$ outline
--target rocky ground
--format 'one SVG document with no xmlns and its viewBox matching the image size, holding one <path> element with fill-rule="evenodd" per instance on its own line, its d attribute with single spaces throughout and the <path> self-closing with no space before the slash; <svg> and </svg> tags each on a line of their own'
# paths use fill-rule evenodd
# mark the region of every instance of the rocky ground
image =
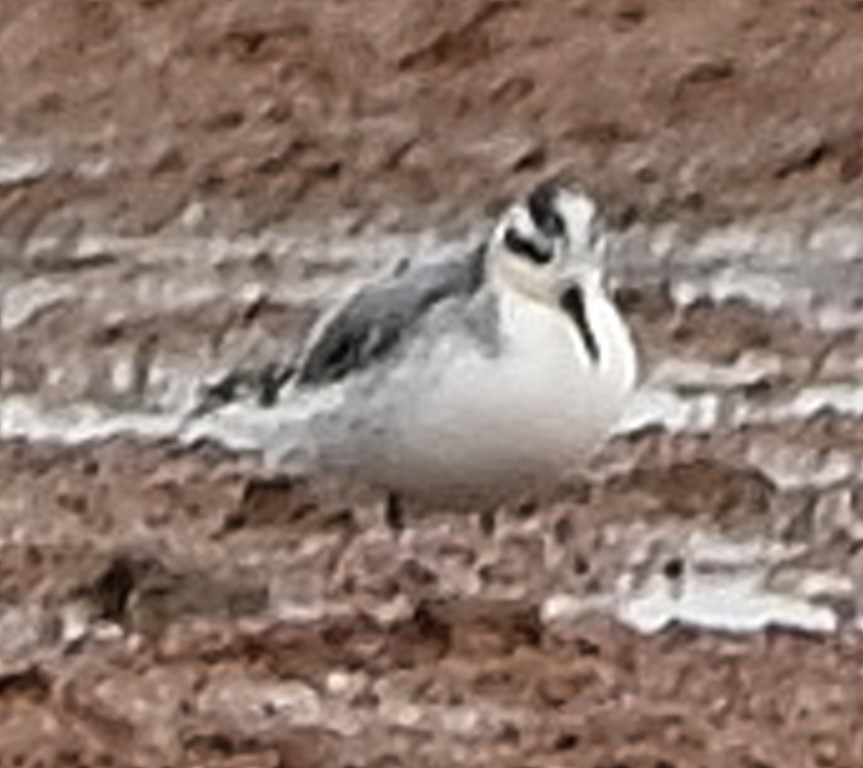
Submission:
<svg viewBox="0 0 863 768">
<path fill-rule="evenodd" d="M 0 0 L 0 766 L 476 766 L 620 768 L 770 768 L 863 765 L 861 417 L 863 254 L 861 81 L 863 5 L 847 0 L 686 4 L 672 0 L 267 2 L 255 0 Z M 360 489 L 265 475 L 252 459 L 212 447 L 190 450 L 170 437 L 197 383 L 232 366 L 283 354 L 339 292 L 390 259 L 420 249 L 463 247 L 507 198 L 553 172 L 578 177 L 624 214 L 610 265 L 645 359 L 645 388 L 598 461 L 546 505 L 516 504 L 489 521 L 447 513 L 408 516 L 400 532 L 386 527 L 380 500 Z"/>
</svg>

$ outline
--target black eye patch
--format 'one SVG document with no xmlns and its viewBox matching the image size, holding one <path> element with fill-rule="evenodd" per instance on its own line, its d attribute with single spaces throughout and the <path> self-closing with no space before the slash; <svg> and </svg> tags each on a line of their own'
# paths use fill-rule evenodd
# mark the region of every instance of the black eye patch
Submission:
<svg viewBox="0 0 863 768">
<path fill-rule="evenodd" d="M 543 265 L 549 263 L 553 257 L 553 252 L 549 249 L 544 249 L 533 241 L 523 237 L 512 229 L 508 229 L 505 234 L 504 238 L 507 248 L 517 255 L 524 257 L 537 264 Z"/>
</svg>

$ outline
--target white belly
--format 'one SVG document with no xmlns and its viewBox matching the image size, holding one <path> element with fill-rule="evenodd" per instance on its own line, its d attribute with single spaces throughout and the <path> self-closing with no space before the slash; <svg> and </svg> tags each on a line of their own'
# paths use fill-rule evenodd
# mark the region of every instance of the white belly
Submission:
<svg viewBox="0 0 863 768">
<path fill-rule="evenodd" d="M 600 305 L 593 301 L 590 321 L 601 350 L 598 363 L 589 358 L 573 324 L 566 316 L 539 303 L 512 301 L 501 306 L 501 326 L 507 342 L 501 356 L 491 357 L 478 351 L 440 347 L 413 383 L 403 382 L 422 396 L 395 410 L 397 427 L 384 456 L 376 455 L 381 482 L 403 490 L 442 495 L 503 491 L 530 483 L 552 481 L 590 456 L 600 446 L 619 415 L 635 381 L 635 354 L 629 334 L 613 306 L 602 297 Z"/>
</svg>

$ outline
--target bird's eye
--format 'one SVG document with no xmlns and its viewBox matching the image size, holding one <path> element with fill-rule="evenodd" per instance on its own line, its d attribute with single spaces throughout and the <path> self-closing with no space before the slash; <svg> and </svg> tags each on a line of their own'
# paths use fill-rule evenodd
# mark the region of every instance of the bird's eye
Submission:
<svg viewBox="0 0 863 768">
<path fill-rule="evenodd" d="M 514 229 L 508 229 L 504 237 L 507 248 L 514 253 L 540 265 L 548 264 L 553 259 L 553 254 L 552 250 L 543 248 L 533 241 L 521 236 Z"/>
</svg>

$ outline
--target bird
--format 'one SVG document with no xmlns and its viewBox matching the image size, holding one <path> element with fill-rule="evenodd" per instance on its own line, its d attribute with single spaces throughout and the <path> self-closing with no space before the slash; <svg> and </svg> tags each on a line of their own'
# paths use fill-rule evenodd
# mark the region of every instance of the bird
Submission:
<svg viewBox="0 0 863 768">
<path fill-rule="evenodd" d="M 375 486 L 402 498 L 439 503 L 499 503 L 556 483 L 590 459 L 606 439 L 635 388 L 638 375 L 637 352 L 630 329 L 606 289 L 604 265 L 610 229 L 598 203 L 582 187 L 547 180 L 507 207 L 477 247 L 436 260 L 413 255 L 362 287 L 318 321 L 292 360 L 273 363 L 256 371 L 233 374 L 207 390 L 201 412 L 223 409 L 251 397 L 260 422 L 271 429 L 263 452 L 275 462 L 298 450 L 317 472 L 334 473 Z M 306 410 L 300 437 L 289 415 L 291 406 L 317 400 L 321 405 Z"/>
</svg>

